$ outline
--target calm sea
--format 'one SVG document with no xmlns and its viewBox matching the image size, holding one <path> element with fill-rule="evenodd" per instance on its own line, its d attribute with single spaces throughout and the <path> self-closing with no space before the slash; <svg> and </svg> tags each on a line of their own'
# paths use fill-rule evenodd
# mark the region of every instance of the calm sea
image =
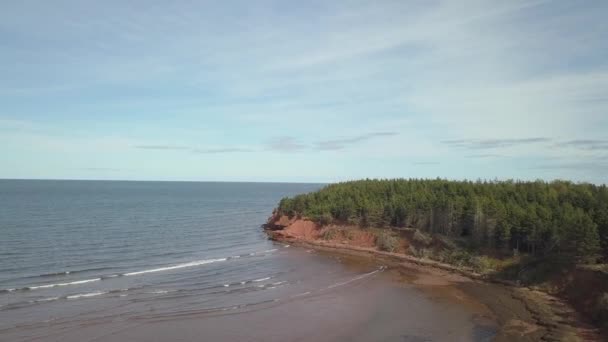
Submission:
<svg viewBox="0 0 608 342">
<path fill-rule="evenodd" d="M 203 329 L 204 334 L 226 340 L 226 331 L 257 335 L 263 340 L 280 336 L 252 324 L 256 318 L 265 325 L 263 315 L 271 315 L 273 319 L 289 319 L 286 315 L 273 313 L 280 309 L 308 320 L 320 319 L 312 325 L 333 323 L 337 326 L 369 321 L 382 314 L 402 316 L 424 317 L 419 322 L 410 318 L 411 327 L 399 322 L 399 328 L 410 332 L 418 330 L 425 336 L 434 336 L 424 324 L 433 325 L 421 312 L 406 311 L 407 304 L 427 309 L 427 317 L 438 317 L 446 313 L 442 305 L 432 303 L 418 292 L 397 286 L 391 290 L 383 283 L 369 283 L 355 292 L 343 289 L 383 271 L 376 264 L 363 267 L 345 267 L 340 259 L 320 255 L 312 251 L 269 241 L 260 227 L 282 197 L 313 191 L 322 186 L 313 184 L 166 182 L 0 180 L 0 340 L 30 340 L 35 339 L 65 341 L 101 340 L 102 333 L 109 340 L 138 340 L 134 337 L 114 335 L 122 331 L 136 333 L 143 323 L 151 325 L 142 332 L 170 331 L 153 322 L 196 316 L 199 320 L 186 330 Z M 454 311 L 446 321 L 453 321 L 467 337 L 473 327 L 470 314 Z M 400 340 L 401 332 L 394 329 L 378 329 L 379 333 L 392 336 Z M 226 316 L 221 321 L 201 320 L 200 315 Z M 283 334 L 292 336 L 295 325 L 286 322 Z M 382 300 L 386 302 L 378 310 L 368 303 Z M 279 303 L 287 303 L 272 310 L 258 310 Z M 304 337 L 311 332 L 297 324 Z M 361 301 L 361 293 L 369 293 L 367 301 Z M 145 336 L 139 340 L 150 340 L 154 336 Z M 376 320 L 387 325 L 391 320 Z M 198 332 L 189 338 L 198 340 Z M 233 340 L 244 340 L 235 334 Z M 334 320 L 341 315 L 345 321 Z"/>
</svg>

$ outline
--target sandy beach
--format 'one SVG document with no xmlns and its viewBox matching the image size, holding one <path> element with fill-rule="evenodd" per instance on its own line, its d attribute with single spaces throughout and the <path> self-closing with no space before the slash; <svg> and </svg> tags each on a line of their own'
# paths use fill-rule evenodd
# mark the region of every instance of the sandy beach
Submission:
<svg viewBox="0 0 608 342">
<path fill-rule="evenodd" d="M 393 275 L 393 279 L 404 284 L 413 284 L 432 298 L 449 300 L 453 303 L 473 309 L 479 314 L 480 321 L 492 327 L 491 341 L 602 341 L 597 330 L 584 319 L 564 301 L 539 291 L 506 283 L 491 282 L 478 274 L 429 260 L 424 260 L 405 255 L 384 252 L 369 248 L 302 238 L 298 239 L 283 239 L 278 234 L 278 240 L 288 242 L 296 246 L 315 249 L 329 256 L 340 255 L 360 261 L 364 260 L 387 266 L 388 273 Z"/>
<path fill-rule="evenodd" d="M 448 278 L 416 269 L 398 269 L 361 256 L 306 249 L 292 248 L 289 253 L 310 255 L 345 269 L 353 276 L 326 286 L 321 286 L 322 279 L 309 280 L 309 284 L 316 284 L 309 291 L 293 293 L 275 300 L 225 311 L 194 310 L 177 312 L 173 314 L 151 312 L 134 316 L 123 314 L 53 323 L 31 327 L 23 327 L 1 332 L 7 340 L 79 341 L 162 341 L 171 340 L 192 341 L 196 340 L 249 341 L 368 341 L 372 340 L 393 341 L 489 341 L 495 336 L 498 326 L 495 315 L 464 290 L 455 285 L 459 280 L 455 278 Z"/>
</svg>

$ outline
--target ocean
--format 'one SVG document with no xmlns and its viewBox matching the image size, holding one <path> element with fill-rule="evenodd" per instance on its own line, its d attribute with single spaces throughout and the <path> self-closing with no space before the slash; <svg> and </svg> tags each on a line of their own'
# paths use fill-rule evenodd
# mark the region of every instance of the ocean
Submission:
<svg viewBox="0 0 608 342">
<path fill-rule="evenodd" d="M 364 291 L 384 296 L 391 291 L 403 291 L 402 286 L 388 288 L 372 280 L 385 269 L 375 264 L 348 266 L 342 258 L 322 255 L 314 251 L 269 241 L 261 228 L 281 197 L 318 190 L 320 184 L 179 182 L 0 180 L 0 340 L 75 340 L 137 340 L 136 335 L 117 337 L 117 332 L 136 333 L 143 324 L 157 328 L 160 322 L 183 322 L 184 318 L 208 323 L 221 317 L 228 317 L 205 329 L 209 336 L 229 341 L 225 327 L 230 326 L 236 340 L 256 336 L 268 341 L 267 332 L 251 323 L 262 315 L 300 305 L 319 317 L 319 307 L 333 317 L 332 310 L 343 310 L 331 303 L 349 292 L 344 289 L 357 283 L 373 287 Z M 426 306 L 431 316 L 443 310 L 441 303 L 436 304 L 417 291 L 409 290 L 402 297 L 407 303 Z M 468 313 L 456 322 L 466 334 L 474 330 L 473 314 Z M 331 293 L 331 298 L 315 306 L 310 304 Z M 85 338 L 81 335 L 85 326 L 93 332 Z M 428 331 L 425 336 L 441 335 Z"/>
</svg>

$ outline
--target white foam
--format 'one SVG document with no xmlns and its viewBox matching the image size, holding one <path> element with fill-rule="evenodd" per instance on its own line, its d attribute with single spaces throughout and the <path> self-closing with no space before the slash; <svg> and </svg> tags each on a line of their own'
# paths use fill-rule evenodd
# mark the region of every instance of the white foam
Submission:
<svg viewBox="0 0 608 342">
<path fill-rule="evenodd" d="M 233 256 L 230 258 L 236 258 L 234 259 L 239 258 L 240 258 L 240 255 L 235 255 L 237 256 Z"/>
<path fill-rule="evenodd" d="M 70 282 L 65 283 L 45 284 L 47 285 L 34 286 L 28 287 L 28 289 L 33 290 L 48 288 L 64 286 L 73 285 L 77 285 L 82 284 L 99 281 L 102 279 L 100 278 L 91 278 L 93 279 L 88 279 Z"/>
<path fill-rule="evenodd" d="M 291 247 L 289 246 L 291 245 L 285 245 L 282 247 L 287 248 Z"/>
<path fill-rule="evenodd" d="M 216 259 L 210 259 L 191 262 L 165 267 L 159 268 L 140 271 L 125 273 L 124 276 L 130 276 L 143 274 L 160 272 L 165 271 L 184 268 L 198 266 L 227 260 L 227 258 L 220 258 Z"/>
<path fill-rule="evenodd" d="M 231 285 L 227 284 L 222 285 L 225 287 L 229 287 Z"/>
<path fill-rule="evenodd" d="M 264 253 L 271 253 L 277 251 L 277 249 L 268 249 L 270 250 L 265 250 Z"/>
<path fill-rule="evenodd" d="M 57 300 L 61 297 L 48 297 L 50 298 L 39 299 L 41 300 L 37 300 L 34 302 L 45 302 Z"/>
<path fill-rule="evenodd" d="M 271 279 L 271 277 L 264 277 L 266 278 L 262 278 L 254 280 L 252 281 L 254 282 L 259 282 Z"/>
<path fill-rule="evenodd" d="M 85 298 L 97 296 L 102 295 L 108 293 L 106 292 L 91 292 L 93 293 L 88 293 L 73 295 L 65 297 L 68 299 L 72 299 Z"/>
</svg>

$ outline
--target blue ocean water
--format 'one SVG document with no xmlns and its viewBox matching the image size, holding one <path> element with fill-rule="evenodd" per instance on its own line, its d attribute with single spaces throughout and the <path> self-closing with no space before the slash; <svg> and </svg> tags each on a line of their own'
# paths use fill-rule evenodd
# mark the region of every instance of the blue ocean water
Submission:
<svg viewBox="0 0 608 342">
<path fill-rule="evenodd" d="M 275 252 L 276 246 L 268 240 L 260 228 L 282 197 L 315 190 L 321 186 L 316 184 L 177 182 L 81 181 L 27 180 L 0 180 L 0 310 L 13 310 L 56 301 L 114 294 L 151 293 L 164 293 L 260 279 L 272 276 L 276 269 L 261 256 Z"/>
</svg>

